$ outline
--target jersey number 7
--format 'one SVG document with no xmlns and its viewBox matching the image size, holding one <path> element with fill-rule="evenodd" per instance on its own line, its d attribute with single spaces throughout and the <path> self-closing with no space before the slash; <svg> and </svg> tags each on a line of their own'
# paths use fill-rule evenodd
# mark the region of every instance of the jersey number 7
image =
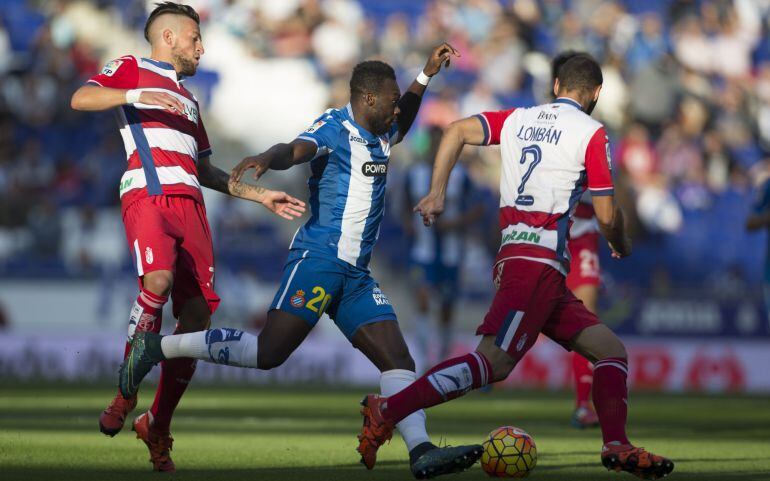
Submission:
<svg viewBox="0 0 770 481">
<path fill-rule="evenodd" d="M 523 195 L 526 183 L 529 179 L 535 167 L 540 163 L 542 156 L 541 149 L 536 145 L 531 145 L 523 148 L 519 162 L 520 164 L 524 165 L 528 160 L 532 160 L 522 178 L 522 180 L 517 191 L 519 195 L 514 203 L 517 205 L 529 206 L 534 204 L 534 198 L 530 195 Z"/>
</svg>

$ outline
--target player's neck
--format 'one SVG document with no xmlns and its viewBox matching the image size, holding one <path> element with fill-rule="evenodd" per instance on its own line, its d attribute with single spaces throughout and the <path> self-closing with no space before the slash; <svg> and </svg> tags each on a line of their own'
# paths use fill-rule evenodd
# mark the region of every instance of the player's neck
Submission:
<svg viewBox="0 0 770 481">
<path fill-rule="evenodd" d="M 351 109 L 353 117 L 353 121 L 368 132 L 372 134 L 372 129 L 369 122 L 364 114 L 363 109 L 356 105 L 355 103 L 351 102 Z"/>
<path fill-rule="evenodd" d="M 581 109 L 583 109 L 585 105 L 581 101 L 578 96 L 574 95 L 573 95 L 562 94 L 557 96 L 556 100 L 561 99 L 571 100 L 572 101 L 579 105 L 580 105 Z"/>
<path fill-rule="evenodd" d="M 173 60 L 171 55 L 169 52 L 168 54 L 154 50 L 152 50 L 149 58 L 152 60 L 165 63 L 174 67 L 175 72 L 179 75 L 179 73 L 176 68 L 172 60 Z"/>
</svg>

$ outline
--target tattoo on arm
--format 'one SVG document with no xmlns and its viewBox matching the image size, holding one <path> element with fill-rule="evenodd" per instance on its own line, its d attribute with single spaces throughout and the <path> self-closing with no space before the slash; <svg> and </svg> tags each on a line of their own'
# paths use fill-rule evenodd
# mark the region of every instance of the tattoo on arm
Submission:
<svg viewBox="0 0 770 481">
<path fill-rule="evenodd" d="M 239 182 L 233 182 L 229 184 L 229 192 L 232 196 L 250 200 L 258 201 L 266 191 L 264 187 L 248 184 L 241 181 Z"/>
<path fill-rule="evenodd" d="M 208 162 L 202 162 L 199 167 L 199 178 L 202 185 L 222 193 L 236 197 L 261 203 L 262 195 L 268 190 L 263 187 L 248 184 L 242 181 L 236 182 L 230 182 L 230 176 L 222 170 Z"/>
</svg>

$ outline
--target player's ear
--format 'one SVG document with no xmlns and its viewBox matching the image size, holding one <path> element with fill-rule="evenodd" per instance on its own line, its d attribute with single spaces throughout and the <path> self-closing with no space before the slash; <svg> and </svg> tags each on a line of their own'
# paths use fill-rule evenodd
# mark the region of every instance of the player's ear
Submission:
<svg viewBox="0 0 770 481">
<path fill-rule="evenodd" d="M 558 97 L 559 87 L 560 89 L 560 83 L 558 78 L 557 77 L 554 81 L 553 92 L 554 96 L 557 97 Z"/>
<path fill-rule="evenodd" d="M 594 102 L 598 101 L 599 96 L 602 88 L 602 85 L 599 85 L 595 90 L 593 96 L 593 100 Z"/>
<path fill-rule="evenodd" d="M 368 92 L 364 95 L 364 99 L 366 103 L 369 107 L 373 107 L 376 103 L 376 96 L 373 92 Z"/>
<path fill-rule="evenodd" d="M 172 29 L 168 28 L 167 28 L 162 31 L 162 39 L 164 44 L 169 47 L 173 47 L 175 40 L 176 35 L 175 34 Z"/>
</svg>

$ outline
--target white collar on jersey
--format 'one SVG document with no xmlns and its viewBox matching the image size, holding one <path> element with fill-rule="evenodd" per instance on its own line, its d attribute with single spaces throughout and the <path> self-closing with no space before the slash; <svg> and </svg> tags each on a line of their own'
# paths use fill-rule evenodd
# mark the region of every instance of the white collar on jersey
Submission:
<svg viewBox="0 0 770 481">
<path fill-rule="evenodd" d="M 580 103 L 573 99 L 568 97 L 559 97 L 552 103 L 556 103 L 569 105 L 574 107 L 578 109 L 578 110 L 582 110 L 582 106 Z"/>
</svg>

